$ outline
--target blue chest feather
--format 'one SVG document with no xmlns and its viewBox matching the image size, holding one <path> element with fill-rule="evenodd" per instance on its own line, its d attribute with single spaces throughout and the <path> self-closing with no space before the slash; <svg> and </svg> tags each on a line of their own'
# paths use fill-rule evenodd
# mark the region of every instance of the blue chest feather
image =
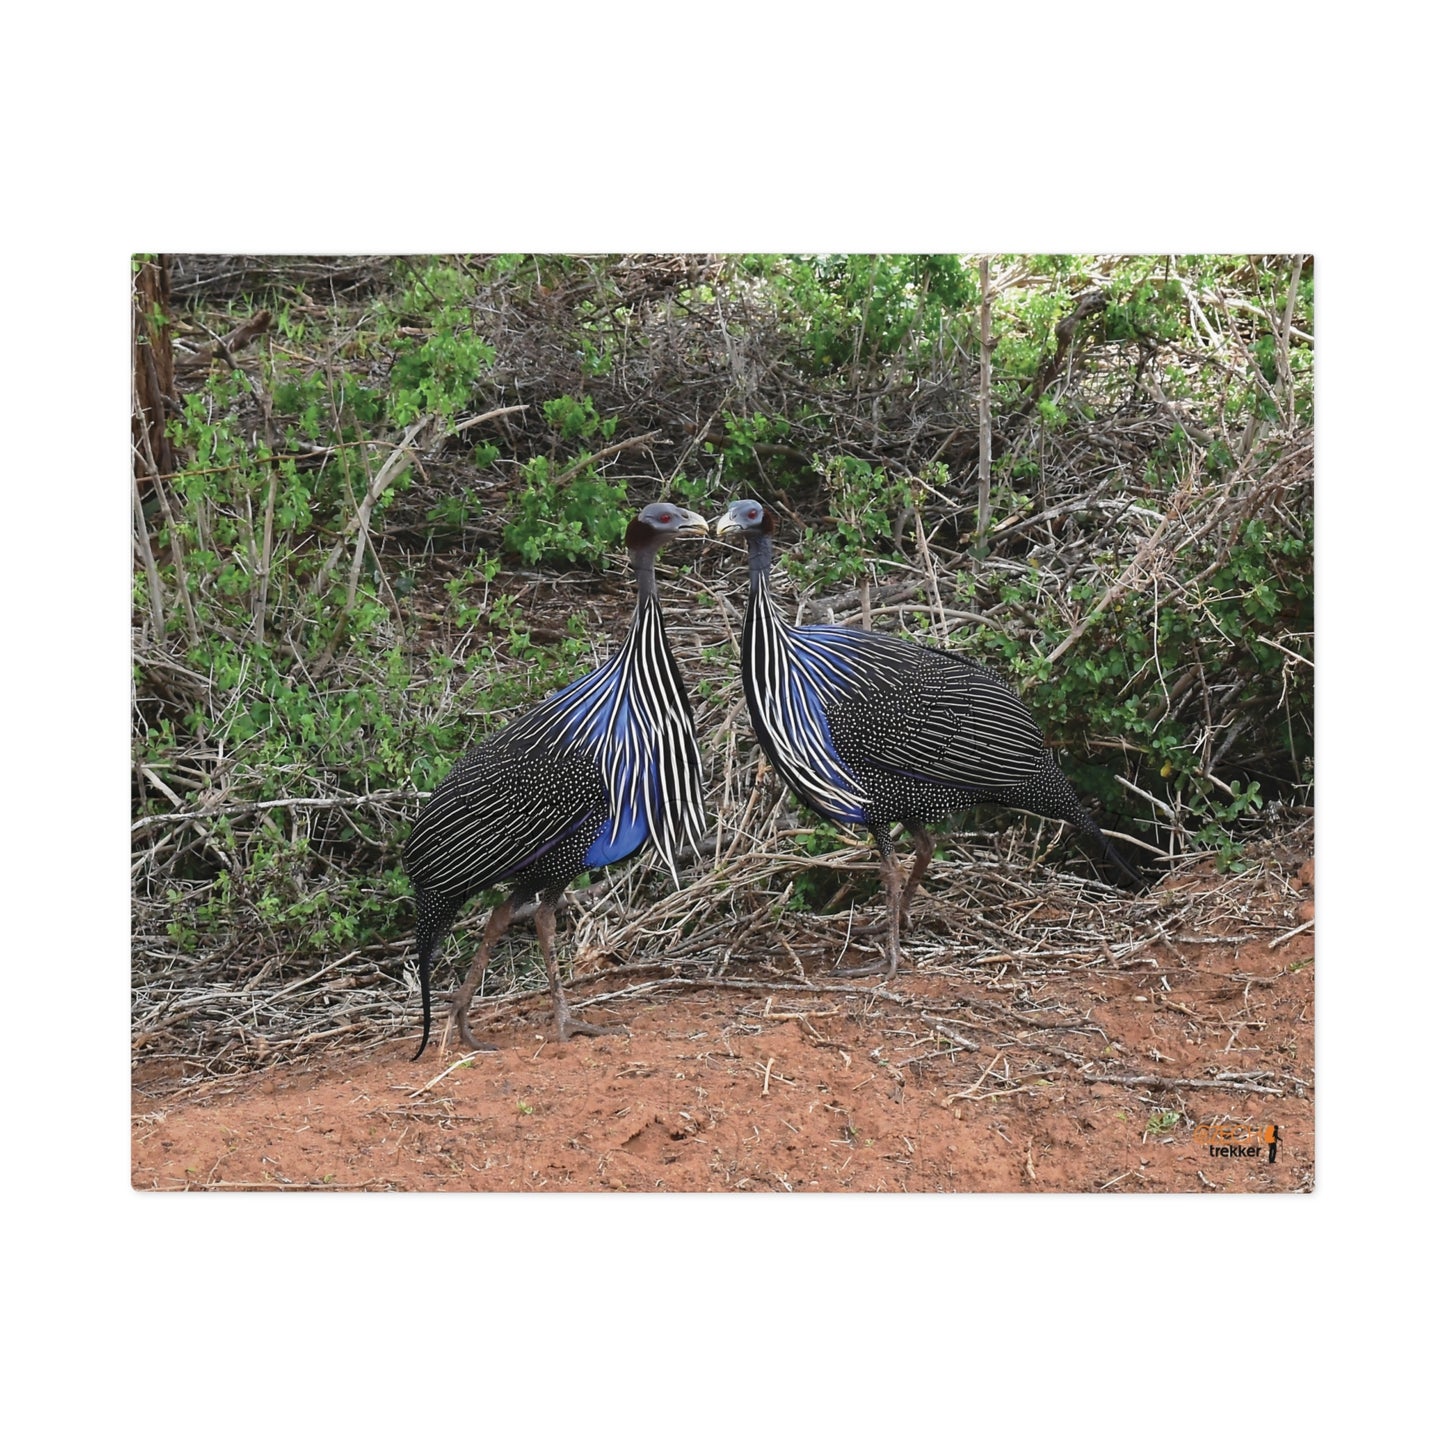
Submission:
<svg viewBox="0 0 1445 1445">
<path fill-rule="evenodd" d="M 609 819 L 585 856 L 584 863 L 589 868 L 606 866 L 629 857 L 645 844 L 651 835 L 640 789 L 635 801 L 629 801 L 616 819 Z"/>
</svg>

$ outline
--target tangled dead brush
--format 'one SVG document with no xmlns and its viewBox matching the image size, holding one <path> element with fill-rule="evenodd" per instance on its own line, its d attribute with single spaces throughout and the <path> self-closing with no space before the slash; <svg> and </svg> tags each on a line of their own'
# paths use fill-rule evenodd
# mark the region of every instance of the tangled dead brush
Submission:
<svg viewBox="0 0 1445 1445">
<path fill-rule="evenodd" d="M 356 435 L 302 437 L 284 408 L 313 379 L 335 398 L 362 384 L 383 395 L 425 325 L 400 313 L 390 362 L 366 343 L 398 282 L 395 258 L 176 257 L 170 275 L 174 408 L 203 404 L 284 459 L 299 489 L 351 454 L 369 459 L 338 491 L 337 512 L 284 518 L 285 489 L 227 493 L 183 447 L 177 475 L 155 463 L 154 427 L 137 427 L 152 455 L 138 455 L 133 863 L 133 1041 L 138 1059 L 189 1072 L 225 1073 L 329 1043 L 408 1037 L 418 1025 L 400 845 L 426 791 L 417 778 L 544 690 L 600 660 L 625 625 L 631 594 L 616 572 L 515 564 L 502 539 L 538 457 L 554 483 L 577 463 L 544 404 L 581 397 L 615 429 L 586 442 L 587 468 L 634 504 L 677 488 L 703 507 L 745 490 L 774 502 L 791 528 L 780 587 L 800 618 L 906 631 L 932 645 L 962 647 L 1012 675 L 1115 832 L 1138 839 L 1163 876 L 1222 866 L 1209 886 L 1127 898 L 1106 887 L 1045 827 L 1012 814 L 976 818 L 934 865 L 910 949 L 921 971 L 1113 967 L 1192 935 L 1262 934 L 1282 925 L 1257 883 L 1308 834 L 1313 433 L 1288 367 L 1261 367 L 1261 339 L 1294 334 L 1290 309 L 1266 316 L 1245 291 L 1183 277 L 1185 328 L 1171 339 L 1118 340 L 1117 258 L 1094 258 L 1040 345 L 1037 369 L 994 419 L 996 498 L 986 557 L 972 532 L 978 476 L 977 358 L 956 331 L 881 339 L 864 308 L 853 345 L 823 366 L 805 350 L 815 337 L 757 269 L 717 256 L 620 257 L 504 265 L 466 257 L 465 316 L 492 356 L 457 409 Z M 825 978 L 871 910 L 871 850 L 799 811 L 758 760 L 735 671 L 743 585 L 740 558 L 716 546 L 692 569 L 662 576 L 669 636 L 695 701 L 717 828 L 675 893 L 647 855 L 591 883 L 563 935 L 587 1003 L 616 1008 L 668 988 L 824 987 L 861 995 L 877 992 Z M 498 952 L 484 997 L 513 1019 L 541 991 L 535 948 L 519 929 Z M 1214 370 L 1253 380 L 1271 409 L 1223 420 L 1168 379 Z M 351 747 L 370 769 L 342 767 L 311 732 L 330 711 L 360 718 Z M 295 745 L 275 734 L 278 690 L 298 720 Z M 234 621 L 219 604 L 237 586 L 246 607 Z M 205 652 L 208 638 L 228 643 L 236 668 Z M 304 325 L 307 339 L 279 345 L 274 328 Z M 261 707 L 255 679 L 265 660 L 275 670 Z"/>
</svg>

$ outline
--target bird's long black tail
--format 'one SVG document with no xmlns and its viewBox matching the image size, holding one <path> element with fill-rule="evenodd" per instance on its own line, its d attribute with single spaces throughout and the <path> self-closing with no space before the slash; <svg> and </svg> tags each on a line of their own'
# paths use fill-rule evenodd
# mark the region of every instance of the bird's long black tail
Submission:
<svg viewBox="0 0 1445 1445">
<path fill-rule="evenodd" d="M 457 904 L 438 892 L 423 889 L 419 891 L 418 899 L 417 942 L 419 979 L 423 1013 L 423 1032 L 421 1042 L 412 1060 L 420 1058 L 428 1043 L 431 1024 L 431 1003 L 430 990 L 431 960 L 438 943 L 445 937 L 457 910 Z"/>
<path fill-rule="evenodd" d="M 1104 835 L 1093 816 L 1083 806 L 1071 784 L 1051 757 L 1047 755 L 1029 782 L 1011 790 L 1008 796 L 1000 799 L 1009 805 L 1067 822 L 1094 838 L 1120 885 L 1136 891 L 1146 887 L 1144 880 Z"/>
</svg>

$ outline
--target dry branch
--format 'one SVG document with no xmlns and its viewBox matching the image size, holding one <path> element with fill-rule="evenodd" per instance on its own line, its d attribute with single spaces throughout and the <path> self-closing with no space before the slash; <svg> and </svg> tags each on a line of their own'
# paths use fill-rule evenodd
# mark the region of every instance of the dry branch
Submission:
<svg viewBox="0 0 1445 1445">
<path fill-rule="evenodd" d="M 1089 1084 L 1104 1084 L 1155 1089 L 1183 1089 L 1228 1090 L 1275 1096 L 1282 1096 L 1286 1090 L 1252 1083 L 1227 1079 L 1221 1077 L 1200 1079 L 1169 1078 L 1151 1075 L 1116 1076 L 1108 1075 L 1086 1074 L 1080 1076 Z"/>
</svg>

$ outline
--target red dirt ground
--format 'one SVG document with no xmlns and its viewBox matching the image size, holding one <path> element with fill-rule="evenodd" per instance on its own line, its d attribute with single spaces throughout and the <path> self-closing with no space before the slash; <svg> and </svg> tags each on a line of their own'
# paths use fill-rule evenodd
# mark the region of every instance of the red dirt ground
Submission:
<svg viewBox="0 0 1445 1445">
<path fill-rule="evenodd" d="M 498 1053 L 429 1052 L 412 1064 L 413 1038 L 319 1056 L 183 1091 L 145 1067 L 134 1078 L 132 1180 L 137 1190 L 1298 1192 L 1314 1187 L 1313 929 L 1238 944 L 1179 944 L 1161 965 L 1031 973 L 967 965 L 919 967 L 878 992 L 809 972 L 809 986 L 707 987 L 644 998 L 624 1018 L 631 1036 L 547 1041 L 545 1011 L 501 1018 L 489 1031 Z M 1298 926 L 1313 918 L 1312 860 L 1282 890 Z M 1059 1004 L 1069 1023 L 1020 1031 L 1011 1004 Z M 1253 1132 L 1232 1156 L 1228 1136 L 1197 1137 L 1208 1126 L 1279 1130 L 1276 1162 Z M 573 997 L 585 997 L 591 979 L 576 982 Z"/>
</svg>

